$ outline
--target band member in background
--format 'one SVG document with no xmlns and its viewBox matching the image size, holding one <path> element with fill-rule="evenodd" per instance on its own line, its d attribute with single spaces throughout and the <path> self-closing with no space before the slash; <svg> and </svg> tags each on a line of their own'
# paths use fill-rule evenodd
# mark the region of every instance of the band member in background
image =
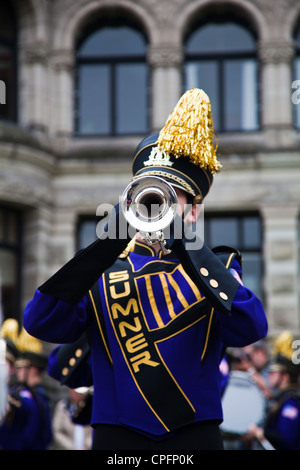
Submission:
<svg viewBox="0 0 300 470">
<path fill-rule="evenodd" d="M 263 427 L 252 425 L 250 426 L 248 436 L 257 439 L 260 443 L 268 442 L 277 450 L 300 450 L 300 382 L 299 384 L 300 369 L 299 360 L 293 362 L 293 355 L 296 351 L 292 346 L 294 339 L 288 331 L 283 331 L 278 337 L 275 342 L 275 355 L 269 367 L 269 380 L 271 385 L 277 392 L 270 402 L 265 422 Z"/>
<path fill-rule="evenodd" d="M 11 384 L 9 389 L 7 411 L 5 416 L 0 426 L 0 448 L 3 450 L 46 450 L 50 445 L 52 438 L 52 427 L 49 400 L 45 389 L 42 383 L 43 375 L 47 366 L 47 356 L 43 353 L 41 341 L 31 336 L 22 328 L 20 334 L 18 330 L 14 345 L 15 344 L 18 351 L 18 356 L 14 364 L 16 368 L 16 381 Z"/>
<path fill-rule="evenodd" d="M 93 449 L 115 450 L 204 449 L 224 449 L 219 428 L 222 417 L 219 364 L 226 346 L 241 347 L 263 338 L 267 333 L 267 320 L 260 300 L 241 283 L 237 273 L 240 261 L 239 254 L 235 249 L 225 248 L 212 251 L 191 232 L 199 214 L 199 206 L 211 187 L 213 175 L 221 169 L 216 154 L 215 137 L 210 100 L 203 90 L 191 89 L 182 96 L 160 133 L 148 136 L 139 145 L 134 155 L 132 168 L 134 180 L 146 175 L 161 177 L 175 188 L 178 198 L 178 212 L 171 224 L 166 240 L 166 252 L 161 250 L 160 244 L 150 246 L 139 234 L 132 240 L 128 229 L 124 235 L 120 228 L 125 222 L 118 203 L 109 218 L 104 232 L 92 245 L 81 251 L 38 289 L 24 311 L 24 325 L 30 334 L 48 342 L 59 343 L 70 343 L 77 340 L 89 328 L 94 390 L 92 420 L 94 431 Z M 181 237 L 176 236 L 179 226 L 182 230 Z M 187 203 L 191 204 L 189 212 L 185 210 Z"/>
</svg>

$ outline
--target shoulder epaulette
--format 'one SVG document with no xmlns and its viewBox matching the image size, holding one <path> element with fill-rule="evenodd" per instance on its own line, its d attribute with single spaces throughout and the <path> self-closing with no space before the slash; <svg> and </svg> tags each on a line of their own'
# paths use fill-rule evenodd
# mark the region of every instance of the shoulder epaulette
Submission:
<svg viewBox="0 0 300 470">
<path fill-rule="evenodd" d="M 225 245 L 221 245 L 213 248 L 212 249 L 213 252 L 218 255 L 219 258 L 228 269 L 230 268 L 232 263 L 234 259 L 235 260 L 239 263 L 240 267 L 242 267 L 242 257 L 241 253 L 237 250 L 231 247 Z"/>
</svg>

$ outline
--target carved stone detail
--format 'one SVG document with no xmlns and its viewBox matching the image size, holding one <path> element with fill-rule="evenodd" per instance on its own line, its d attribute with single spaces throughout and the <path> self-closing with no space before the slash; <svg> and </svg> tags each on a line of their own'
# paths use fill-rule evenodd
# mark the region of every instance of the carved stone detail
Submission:
<svg viewBox="0 0 300 470">
<path fill-rule="evenodd" d="M 24 55 L 25 61 L 27 64 L 42 63 L 40 64 L 46 65 L 48 61 L 49 48 L 47 43 L 45 41 L 39 40 L 41 41 L 34 41 L 36 42 L 26 44 L 24 48 Z"/>
<path fill-rule="evenodd" d="M 294 45 L 290 42 L 273 42 L 268 43 L 263 43 L 259 46 L 258 51 L 259 57 L 262 63 L 290 63 L 294 56 Z"/>
<path fill-rule="evenodd" d="M 181 65 L 183 58 L 183 51 L 181 47 L 175 47 L 171 45 L 170 46 L 156 47 L 150 47 L 148 51 L 148 58 L 150 65 L 158 67 L 164 67 L 177 66 Z"/>
<path fill-rule="evenodd" d="M 52 55 L 51 53 L 53 63 L 55 70 L 59 71 L 60 70 L 65 70 L 72 71 L 74 67 L 75 61 L 75 57 L 74 52 L 75 51 L 66 49 L 64 50 L 59 50 L 53 51 Z"/>
</svg>

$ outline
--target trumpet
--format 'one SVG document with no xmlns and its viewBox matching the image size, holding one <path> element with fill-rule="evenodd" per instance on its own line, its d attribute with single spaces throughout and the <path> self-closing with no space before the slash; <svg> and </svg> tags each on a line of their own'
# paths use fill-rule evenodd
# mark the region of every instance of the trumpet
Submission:
<svg viewBox="0 0 300 470">
<path fill-rule="evenodd" d="M 121 200 L 121 205 L 125 218 L 129 224 L 139 232 L 146 243 L 150 245 L 159 243 L 162 250 L 165 255 L 171 251 L 166 248 L 166 241 L 164 237 L 163 230 L 171 224 L 176 214 L 178 200 L 177 195 L 174 189 L 168 182 L 161 178 L 156 176 L 141 176 L 132 181 L 124 190 Z"/>
</svg>

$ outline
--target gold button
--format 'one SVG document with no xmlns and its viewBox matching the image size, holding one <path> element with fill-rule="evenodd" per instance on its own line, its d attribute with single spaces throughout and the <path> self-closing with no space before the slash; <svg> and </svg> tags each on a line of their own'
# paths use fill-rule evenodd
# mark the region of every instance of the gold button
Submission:
<svg viewBox="0 0 300 470">
<path fill-rule="evenodd" d="M 70 366 L 74 366 L 76 362 L 76 360 L 74 357 L 69 360 L 69 364 Z"/>
<path fill-rule="evenodd" d="M 66 366 L 65 368 L 62 369 L 62 375 L 65 376 L 68 374 L 69 370 Z"/>
<path fill-rule="evenodd" d="M 209 273 L 207 269 L 203 267 L 201 269 L 200 267 L 200 272 L 202 276 L 207 277 Z"/>
<path fill-rule="evenodd" d="M 209 282 L 210 284 L 213 288 L 217 288 L 219 284 L 218 283 L 215 279 L 211 279 Z"/>
<path fill-rule="evenodd" d="M 77 349 L 75 353 L 75 355 L 77 358 L 81 357 L 82 353 L 82 349 Z"/>
<path fill-rule="evenodd" d="M 228 300 L 228 297 L 226 293 L 222 292 L 220 292 L 219 295 L 223 300 Z"/>
</svg>

